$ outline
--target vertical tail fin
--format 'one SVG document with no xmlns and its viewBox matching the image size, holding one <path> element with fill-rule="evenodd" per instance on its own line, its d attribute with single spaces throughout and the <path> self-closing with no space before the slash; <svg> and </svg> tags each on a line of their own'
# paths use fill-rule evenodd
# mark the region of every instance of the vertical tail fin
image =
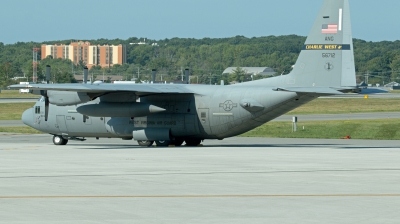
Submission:
<svg viewBox="0 0 400 224">
<path fill-rule="evenodd" d="M 284 86 L 291 87 L 328 87 L 336 89 L 347 89 L 354 88 L 356 85 L 353 46 L 351 30 L 349 0 L 325 0 L 315 22 L 309 35 L 304 45 L 293 70 L 286 78 Z"/>
</svg>

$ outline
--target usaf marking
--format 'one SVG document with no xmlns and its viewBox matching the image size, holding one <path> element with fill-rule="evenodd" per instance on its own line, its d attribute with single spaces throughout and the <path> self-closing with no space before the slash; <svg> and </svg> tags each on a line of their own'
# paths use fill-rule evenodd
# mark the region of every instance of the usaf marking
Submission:
<svg viewBox="0 0 400 224">
<path fill-rule="evenodd" d="M 220 107 L 221 107 L 226 111 L 230 111 L 235 107 L 237 107 L 237 103 L 234 103 L 230 100 L 225 101 L 224 103 L 220 103 L 219 106 Z"/>
<path fill-rule="evenodd" d="M 349 44 L 306 44 L 305 46 L 304 44 L 302 50 L 351 50 L 351 48 Z"/>
</svg>

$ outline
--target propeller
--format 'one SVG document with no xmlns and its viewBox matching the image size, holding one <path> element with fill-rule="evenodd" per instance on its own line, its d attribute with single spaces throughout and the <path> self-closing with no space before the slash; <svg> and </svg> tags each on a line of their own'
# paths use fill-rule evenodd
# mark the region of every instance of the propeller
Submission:
<svg viewBox="0 0 400 224">
<path fill-rule="evenodd" d="M 47 95 L 47 90 L 46 92 L 45 95 L 46 93 L 45 100 L 45 121 L 49 120 L 48 119 L 49 105 L 49 99 Z"/>
<path fill-rule="evenodd" d="M 156 69 L 152 69 L 152 83 L 155 83 L 156 79 Z"/>
<path fill-rule="evenodd" d="M 49 98 L 47 92 L 47 90 L 41 90 L 41 94 L 45 99 L 45 121 L 49 120 L 48 119 L 49 105 Z M 51 75 L 51 68 L 48 64 L 46 67 L 46 83 L 49 84 Z"/>
<path fill-rule="evenodd" d="M 42 95 L 44 97 L 45 101 L 45 121 L 49 120 L 48 119 L 49 110 L 49 106 L 50 102 L 49 101 L 48 90 L 40 90 L 40 95 Z M 46 83 L 49 84 L 51 75 L 51 68 L 48 64 L 46 67 Z M 85 65 L 84 72 L 84 84 L 87 84 L 88 70 L 88 69 Z"/>
<path fill-rule="evenodd" d="M 88 68 L 86 65 L 84 68 L 83 83 L 86 84 L 87 84 L 88 72 Z"/>
<path fill-rule="evenodd" d="M 190 84 L 189 81 L 189 69 L 185 69 L 185 72 L 186 84 Z"/>
</svg>

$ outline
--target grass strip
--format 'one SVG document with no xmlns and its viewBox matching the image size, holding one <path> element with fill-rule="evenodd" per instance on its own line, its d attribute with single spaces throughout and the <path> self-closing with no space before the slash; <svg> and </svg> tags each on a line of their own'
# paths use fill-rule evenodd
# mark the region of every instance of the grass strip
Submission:
<svg viewBox="0 0 400 224">
<path fill-rule="evenodd" d="M 349 136 L 353 139 L 364 139 L 387 140 L 400 140 L 400 119 L 379 119 L 375 120 L 356 120 L 334 121 L 312 121 L 298 122 L 298 132 L 292 132 L 292 122 L 273 122 L 267 123 L 255 129 L 241 135 L 243 137 L 259 137 L 282 138 L 306 138 L 329 139 L 338 139 L 346 137 L 344 136 Z"/>
<path fill-rule="evenodd" d="M 2 126 L 4 127 L 0 127 L 0 132 L 9 133 L 13 133 L 30 134 L 42 134 L 44 133 L 33 128 L 27 126 L 17 127 L 10 127 Z"/>
<path fill-rule="evenodd" d="M 0 97 L 1 98 L 36 98 L 36 99 L 40 97 L 40 96 L 28 93 L 19 93 L 19 90 L 1 90 Z"/>
<path fill-rule="evenodd" d="M 20 120 L 23 112 L 27 109 L 33 107 L 35 103 L 36 102 L 31 102 L 29 103 L 0 103 L 0 120 Z"/>
<path fill-rule="evenodd" d="M 396 112 L 400 111 L 400 100 L 397 98 L 371 98 L 367 99 L 361 98 L 342 98 L 338 99 L 334 98 L 319 98 L 304 105 L 288 113 L 289 115 L 298 114 L 332 114 L 355 113 L 383 112 Z"/>
</svg>

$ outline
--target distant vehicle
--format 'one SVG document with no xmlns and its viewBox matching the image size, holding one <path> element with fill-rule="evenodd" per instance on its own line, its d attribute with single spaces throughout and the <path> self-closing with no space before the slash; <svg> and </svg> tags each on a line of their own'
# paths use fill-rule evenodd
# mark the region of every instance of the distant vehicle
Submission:
<svg viewBox="0 0 400 224">
<path fill-rule="evenodd" d="M 88 137 L 134 139 L 142 146 L 151 146 L 154 142 L 159 146 L 166 146 L 172 144 L 179 146 L 184 142 L 191 147 L 197 145 L 206 139 L 222 139 L 238 135 L 253 129 L 318 97 L 354 91 L 357 87 L 356 82 L 349 8 L 348 0 L 325 0 L 316 20 L 293 69 L 289 74 L 229 86 L 219 85 L 201 85 L 141 84 L 107 84 L 103 83 L 81 84 L 39 84 L 13 85 L 12 88 L 29 88 L 33 93 L 43 95 L 35 106 L 25 111 L 22 116 L 23 122 L 36 129 L 53 135 L 53 142 L 57 145 L 65 145 L 70 140 L 83 140 Z"/>
<path fill-rule="evenodd" d="M 19 93 L 28 93 L 31 91 L 28 89 L 19 89 Z M 20 82 L 20 85 L 22 85 L 35 84 L 33 82 Z"/>
</svg>

